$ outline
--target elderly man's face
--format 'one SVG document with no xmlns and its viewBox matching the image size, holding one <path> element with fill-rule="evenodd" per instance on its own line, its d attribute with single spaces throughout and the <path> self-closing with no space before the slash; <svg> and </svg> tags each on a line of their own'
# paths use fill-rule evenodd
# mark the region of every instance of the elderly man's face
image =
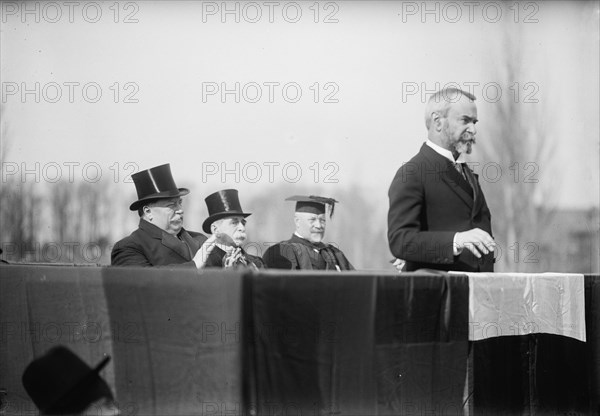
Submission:
<svg viewBox="0 0 600 416">
<path fill-rule="evenodd" d="M 295 212 L 295 218 L 296 232 L 304 238 L 314 243 L 318 243 L 322 241 L 324 236 L 326 225 L 326 219 L 325 214 L 319 214 L 321 215 L 301 212 Z"/>
<path fill-rule="evenodd" d="M 241 216 L 231 216 L 214 222 L 211 227 L 213 235 L 215 235 L 219 243 L 232 246 L 234 245 L 238 247 L 241 246 L 246 239 L 245 225 L 247 221 Z"/>
<path fill-rule="evenodd" d="M 476 129 L 475 125 L 477 122 L 477 109 L 475 103 L 471 101 L 463 95 L 459 100 L 451 105 L 447 115 L 443 120 L 442 137 L 442 142 L 446 148 L 452 152 L 455 157 L 463 153 L 471 154 L 472 150 L 472 146 L 475 142 Z"/>
<path fill-rule="evenodd" d="M 150 222 L 170 234 L 177 235 L 183 227 L 183 216 L 184 212 L 182 204 L 183 202 L 179 196 L 174 198 L 160 199 L 148 205 L 149 211 L 146 215 Z"/>
</svg>

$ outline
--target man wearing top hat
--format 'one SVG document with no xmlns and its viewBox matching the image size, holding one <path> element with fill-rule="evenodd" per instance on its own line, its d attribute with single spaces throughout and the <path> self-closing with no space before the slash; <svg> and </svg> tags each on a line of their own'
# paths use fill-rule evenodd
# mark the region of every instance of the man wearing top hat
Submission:
<svg viewBox="0 0 600 416">
<path fill-rule="evenodd" d="M 210 234 L 216 239 L 214 248 L 208 256 L 205 267 L 233 268 L 244 267 L 256 270 L 265 267 L 261 258 L 248 254 L 243 250 L 242 245 L 246 239 L 245 218 L 252 214 L 243 212 L 240 204 L 237 189 L 226 189 L 212 194 L 205 198 L 209 214 L 208 218 L 203 222 L 203 231 Z"/>
<path fill-rule="evenodd" d="M 121 240 L 114 245 L 111 255 L 111 264 L 115 266 L 184 266 L 200 268 L 204 266 L 207 257 L 214 244 L 214 238 L 209 239 L 200 233 L 185 230 L 183 226 L 184 212 L 182 204 L 182 197 L 190 192 L 185 188 L 178 188 L 173 179 L 169 164 L 165 164 L 131 175 L 137 190 L 138 200 L 132 203 L 130 207 L 130 211 L 137 211 L 140 217 L 139 228 L 130 235 Z"/>
<path fill-rule="evenodd" d="M 336 199 L 314 196 L 292 196 L 285 200 L 296 201 L 294 220 L 296 230 L 290 239 L 271 246 L 264 254 L 263 259 L 268 267 L 280 269 L 345 271 L 354 269 L 342 251 L 330 244 L 322 243 L 326 226 L 326 207 L 330 205 L 330 217 L 332 216 Z"/>
</svg>

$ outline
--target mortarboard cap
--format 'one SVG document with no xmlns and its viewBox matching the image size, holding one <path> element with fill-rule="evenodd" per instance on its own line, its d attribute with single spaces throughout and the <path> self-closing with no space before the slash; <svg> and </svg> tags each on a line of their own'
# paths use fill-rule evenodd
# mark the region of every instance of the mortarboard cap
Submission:
<svg viewBox="0 0 600 416">
<path fill-rule="evenodd" d="M 311 196 L 302 196 L 297 195 L 286 198 L 286 201 L 296 201 L 295 212 L 303 212 L 315 214 L 317 215 L 326 213 L 326 205 L 331 205 L 330 213 L 330 217 L 333 215 L 335 203 L 339 202 L 333 198 L 310 195 Z"/>
</svg>

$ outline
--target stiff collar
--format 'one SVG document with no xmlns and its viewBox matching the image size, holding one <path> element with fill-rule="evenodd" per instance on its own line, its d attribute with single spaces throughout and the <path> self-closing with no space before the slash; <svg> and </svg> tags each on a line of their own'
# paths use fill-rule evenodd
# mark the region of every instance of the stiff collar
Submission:
<svg viewBox="0 0 600 416">
<path fill-rule="evenodd" d="M 424 143 L 432 149 L 437 153 L 449 160 L 452 163 L 466 163 L 464 160 L 463 154 L 459 154 L 459 157 L 455 160 L 451 152 L 448 150 L 438 145 L 431 141 L 432 140 L 426 139 L 428 140 Z"/>
</svg>

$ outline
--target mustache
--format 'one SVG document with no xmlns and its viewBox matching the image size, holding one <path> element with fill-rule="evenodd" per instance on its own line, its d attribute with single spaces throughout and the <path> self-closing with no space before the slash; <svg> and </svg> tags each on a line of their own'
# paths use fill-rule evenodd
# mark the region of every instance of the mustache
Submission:
<svg viewBox="0 0 600 416">
<path fill-rule="evenodd" d="M 474 134 L 467 132 L 463 132 L 459 138 L 460 143 L 461 142 L 471 142 L 474 144 L 476 144 L 476 138 Z"/>
</svg>

